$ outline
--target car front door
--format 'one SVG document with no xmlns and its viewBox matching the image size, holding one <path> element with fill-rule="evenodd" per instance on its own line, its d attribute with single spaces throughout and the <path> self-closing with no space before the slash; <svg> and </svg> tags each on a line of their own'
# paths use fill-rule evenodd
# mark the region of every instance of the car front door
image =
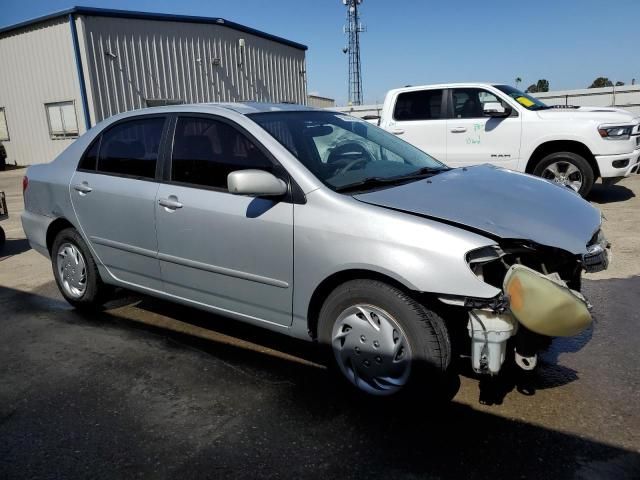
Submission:
<svg viewBox="0 0 640 480">
<path fill-rule="evenodd" d="M 397 96 L 391 119 L 387 126 L 387 130 L 424 151 L 440 161 L 446 162 L 446 143 L 447 139 L 446 130 L 447 118 L 443 115 L 445 100 L 442 89 L 422 90 L 403 92 Z"/>
<path fill-rule="evenodd" d="M 156 208 L 158 247 L 165 292 L 192 302 L 209 306 L 223 313 L 234 314 L 253 323 L 266 322 L 282 326 L 291 325 L 293 265 L 293 204 L 285 199 L 255 198 L 230 194 L 227 189 L 227 174 L 242 169 L 260 169 L 274 172 L 278 168 L 261 147 L 234 123 L 220 117 L 187 115 L 176 118 L 170 163 L 165 179 L 158 192 Z"/>
<path fill-rule="evenodd" d="M 501 118 L 484 116 L 484 103 L 500 103 L 508 107 L 506 101 L 500 99 L 493 93 L 481 88 L 456 88 L 450 90 L 450 98 L 446 128 L 447 142 L 447 164 L 453 167 L 458 167 L 486 163 L 490 163 L 512 169 L 517 168 L 520 153 L 521 131 L 521 118 L 514 109 L 510 117 Z"/>
<path fill-rule="evenodd" d="M 159 290 L 162 286 L 159 266 L 155 228 L 155 203 L 158 186 L 156 175 L 160 146 L 166 121 L 165 116 L 145 116 L 120 122 L 104 131 L 93 143 L 82 158 L 70 184 L 71 201 L 79 222 L 80 229 L 99 259 L 116 279 L 129 284 Z"/>
</svg>

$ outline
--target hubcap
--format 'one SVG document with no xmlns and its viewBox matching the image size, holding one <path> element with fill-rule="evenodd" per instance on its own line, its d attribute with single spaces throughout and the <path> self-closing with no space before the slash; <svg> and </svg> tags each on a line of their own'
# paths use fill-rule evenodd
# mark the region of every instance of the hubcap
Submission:
<svg viewBox="0 0 640 480">
<path fill-rule="evenodd" d="M 364 392 L 376 395 L 387 395 L 395 393 L 405 385 L 409 378 L 411 366 L 411 349 L 407 338 L 399 324 L 390 314 L 375 306 L 363 304 L 358 304 L 344 310 L 335 322 L 332 333 L 332 346 L 338 366 L 351 383 Z"/>
<path fill-rule="evenodd" d="M 576 191 L 579 191 L 583 183 L 583 177 L 581 171 L 572 163 L 565 161 L 558 161 L 551 164 L 544 169 L 541 176 L 558 184 L 570 187 Z"/>
<path fill-rule="evenodd" d="M 66 294 L 73 298 L 80 298 L 85 293 L 87 280 L 86 271 L 86 264 L 83 256 L 77 247 L 70 243 L 64 243 L 59 248 L 57 254 L 57 267 L 58 277 L 63 288 Z"/>
</svg>

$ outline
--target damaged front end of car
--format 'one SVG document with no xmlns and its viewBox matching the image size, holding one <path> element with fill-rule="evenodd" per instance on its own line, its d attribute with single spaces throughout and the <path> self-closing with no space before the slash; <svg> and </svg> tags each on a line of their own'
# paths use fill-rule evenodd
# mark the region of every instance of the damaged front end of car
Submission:
<svg viewBox="0 0 640 480">
<path fill-rule="evenodd" d="M 496 244 L 468 252 L 466 258 L 469 268 L 480 280 L 502 290 L 499 295 L 491 299 L 441 296 L 439 300 L 446 304 L 463 308 L 468 314 L 467 332 L 471 340 L 471 364 L 476 373 L 494 375 L 499 373 L 507 357 L 508 345 L 514 345 L 514 361 L 522 370 L 533 370 L 537 363 L 537 352 L 550 343 L 552 337 L 573 336 L 588 328 L 592 321 L 590 312 L 591 306 L 581 293 L 581 277 L 583 272 L 591 273 L 607 269 L 611 256 L 611 248 L 600 228 L 585 247 L 584 253 L 576 255 L 561 249 L 540 245 L 533 242 L 520 240 L 501 240 Z"/>
</svg>

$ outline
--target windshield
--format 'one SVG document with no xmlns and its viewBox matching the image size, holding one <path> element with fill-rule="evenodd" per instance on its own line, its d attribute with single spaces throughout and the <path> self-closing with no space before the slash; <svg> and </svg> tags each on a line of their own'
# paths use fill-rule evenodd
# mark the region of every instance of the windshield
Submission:
<svg viewBox="0 0 640 480">
<path fill-rule="evenodd" d="M 548 109 L 551 108 L 539 100 L 513 87 L 506 85 L 497 85 L 494 87 L 508 95 L 515 100 L 522 106 L 532 111 Z"/>
<path fill-rule="evenodd" d="M 345 191 L 349 189 L 365 190 L 377 186 L 404 182 L 414 180 L 446 170 L 446 166 L 425 153 L 391 134 L 369 123 L 357 118 L 332 112 L 312 111 L 297 111 L 295 112 L 274 112 L 250 114 L 250 118 L 261 126 L 303 163 L 314 175 L 326 185 L 336 191 Z"/>
</svg>

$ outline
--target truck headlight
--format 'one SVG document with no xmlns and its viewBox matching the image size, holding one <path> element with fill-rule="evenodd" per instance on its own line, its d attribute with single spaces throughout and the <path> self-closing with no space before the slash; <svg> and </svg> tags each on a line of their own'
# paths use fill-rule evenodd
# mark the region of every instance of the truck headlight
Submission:
<svg viewBox="0 0 640 480">
<path fill-rule="evenodd" d="M 632 132 L 633 126 L 626 125 L 628 126 L 613 126 L 599 127 L 598 131 L 601 137 L 608 140 L 628 140 L 630 137 Z"/>
</svg>

